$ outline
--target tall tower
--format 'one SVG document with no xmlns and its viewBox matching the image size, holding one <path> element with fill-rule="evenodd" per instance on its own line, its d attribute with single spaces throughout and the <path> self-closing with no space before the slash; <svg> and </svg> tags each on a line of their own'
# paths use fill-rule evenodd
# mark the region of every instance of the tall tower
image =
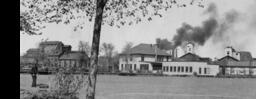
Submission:
<svg viewBox="0 0 256 99">
<path fill-rule="evenodd" d="M 240 53 L 235 50 L 232 46 L 227 46 L 225 49 L 225 54 L 224 52 L 225 56 L 230 56 L 239 60 L 240 60 Z"/>
<path fill-rule="evenodd" d="M 225 56 L 229 56 L 233 57 L 233 53 L 236 51 L 231 47 L 233 46 L 227 46 L 225 49 Z"/>
<path fill-rule="evenodd" d="M 186 46 L 186 54 L 189 53 L 194 53 L 194 44 L 192 42 L 188 42 Z"/>
</svg>

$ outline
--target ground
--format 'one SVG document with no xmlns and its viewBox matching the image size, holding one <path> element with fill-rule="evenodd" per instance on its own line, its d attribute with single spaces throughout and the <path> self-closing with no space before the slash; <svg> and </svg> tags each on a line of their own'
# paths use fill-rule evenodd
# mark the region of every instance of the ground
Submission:
<svg viewBox="0 0 256 99">
<path fill-rule="evenodd" d="M 186 77 L 167 77 L 161 76 L 157 77 L 153 76 L 128 76 L 106 75 L 99 75 L 97 78 L 96 95 L 96 99 L 255 99 L 256 95 L 256 78 L 208 78 Z M 31 83 L 32 77 L 27 74 L 20 74 L 20 89 L 36 90 L 31 87 Z M 39 75 L 38 79 L 38 83 L 49 84 L 49 78 L 53 76 Z M 83 88 L 80 93 L 80 99 L 84 99 L 85 91 Z"/>
</svg>

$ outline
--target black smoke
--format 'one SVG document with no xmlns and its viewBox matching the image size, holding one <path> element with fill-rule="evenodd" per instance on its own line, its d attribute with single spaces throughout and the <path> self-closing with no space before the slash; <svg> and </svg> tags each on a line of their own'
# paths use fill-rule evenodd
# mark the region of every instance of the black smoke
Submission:
<svg viewBox="0 0 256 99">
<path fill-rule="evenodd" d="M 236 21 L 239 14 L 238 12 L 234 10 L 228 11 L 228 12 L 224 14 L 224 18 L 219 18 L 217 8 L 215 4 L 211 3 L 208 7 L 203 14 L 205 15 L 209 15 L 209 18 L 206 20 L 202 22 L 202 26 L 192 26 L 186 23 L 183 23 L 181 27 L 177 29 L 177 34 L 175 35 L 174 36 L 172 40 L 174 43 L 174 47 L 180 46 L 183 42 L 187 42 L 188 41 L 193 42 L 201 46 L 203 46 L 208 39 L 214 36 L 215 40 L 221 39 L 221 37 L 228 29 L 232 27 L 232 23 L 233 25 Z"/>
</svg>

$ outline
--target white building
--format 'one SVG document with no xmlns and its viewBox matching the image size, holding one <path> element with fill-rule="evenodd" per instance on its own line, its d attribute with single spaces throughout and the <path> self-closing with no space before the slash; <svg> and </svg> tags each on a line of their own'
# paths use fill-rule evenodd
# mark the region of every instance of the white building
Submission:
<svg viewBox="0 0 256 99">
<path fill-rule="evenodd" d="M 216 76 L 219 72 L 219 66 L 217 65 L 211 65 L 206 62 L 163 62 L 163 74 L 170 75 L 192 75 L 196 74 L 197 75 L 212 76 Z"/>
<path fill-rule="evenodd" d="M 237 52 L 233 47 L 229 46 L 228 46 L 223 50 L 225 51 L 224 55 L 227 56 L 233 57 L 237 59 L 238 60 L 240 60 L 240 52 Z"/>
<path fill-rule="evenodd" d="M 215 62 L 219 65 L 220 65 L 221 74 L 223 75 L 240 76 L 251 76 L 249 75 L 255 76 L 256 74 L 256 59 L 252 57 L 251 53 L 247 51 L 237 51 L 233 48 L 230 46 L 229 46 L 224 49 L 224 57 Z"/>
<path fill-rule="evenodd" d="M 219 65 L 215 65 L 211 64 L 211 62 L 210 58 L 203 58 L 195 54 L 194 53 L 194 44 L 190 42 L 188 44 L 187 42 L 185 53 L 186 51 L 185 55 L 182 56 L 170 62 L 163 62 L 163 74 L 168 75 L 191 75 L 208 76 L 216 76 L 219 72 Z"/>
<path fill-rule="evenodd" d="M 132 48 L 127 52 L 125 52 L 120 54 L 119 63 L 119 70 L 122 72 L 129 72 L 127 71 L 134 72 L 153 72 L 151 73 L 161 72 L 162 70 L 162 62 L 172 61 L 171 60 L 171 55 L 166 52 L 162 50 L 161 50 L 154 45 L 150 44 L 140 44 Z"/>
</svg>

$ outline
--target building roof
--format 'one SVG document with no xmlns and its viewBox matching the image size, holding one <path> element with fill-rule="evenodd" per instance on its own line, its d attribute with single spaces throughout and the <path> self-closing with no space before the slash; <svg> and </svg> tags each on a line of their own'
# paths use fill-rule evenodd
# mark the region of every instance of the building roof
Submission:
<svg viewBox="0 0 256 99">
<path fill-rule="evenodd" d="M 227 56 L 223 57 L 217 61 L 225 61 L 223 60 L 228 61 L 239 61 L 235 58 L 230 56 Z"/>
<path fill-rule="evenodd" d="M 39 49 L 35 48 L 30 48 L 29 50 L 28 48 L 26 55 L 25 53 L 24 57 L 29 58 L 33 58 L 38 56 L 40 51 Z"/>
<path fill-rule="evenodd" d="M 217 60 L 217 61 L 214 62 L 214 64 L 223 65 L 227 66 L 225 65 L 227 65 L 229 61 L 239 61 L 237 59 L 230 56 L 224 56 L 226 57 L 222 57 L 222 58 Z"/>
<path fill-rule="evenodd" d="M 238 52 L 240 55 L 240 61 L 248 61 L 253 60 L 251 53 L 247 51 L 242 51 Z"/>
<path fill-rule="evenodd" d="M 128 54 L 126 53 L 131 54 L 137 54 L 152 55 L 157 55 L 155 54 L 159 55 L 168 56 L 172 56 L 163 50 L 160 50 L 160 49 L 155 46 L 157 45 L 147 44 L 140 44 L 130 49 L 129 51 L 121 53 L 121 55 L 124 54 Z"/>
<path fill-rule="evenodd" d="M 199 62 L 197 61 L 202 62 L 209 62 L 212 60 L 210 58 L 206 57 L 201 57 L 195 54 L 191 53 L 188 53 L 176 59 L 173 60 L 176 61 L 182 61 L 186 62 L 184 61 L 188 62 L 189 60 L 189 62 L 194 61 Z"/>
<path fill-rule="evenodd" d="M 62 47 L 71 47 L 71 45 L 65 45 Z"/>
<path fill-rule="evenodd" d="M 37 52 L 36 53 L 40 51 L 38 48 L 31 48 L 27 50 L 27 53 L 33 52 Z"/>
<path fill-rule="evenodd" d="M 227 66 L 251 66 L 251 61 L 228 61 L 227 64 Z"/>
<path fill-rule="evenodd" d="M 45 42 L 41 42 L 40 45 L 43 44 L 47 45 L 51 45 L 64 44 L 60 41 L 43 41 Z"/>
<path fill-rule="evenodd" d="M 85 53 L 77 51 L 70 51 L 72 52 L 65 53 L 62 55 L 61 55 L 59 59 L 65 59 L 78 60 L 83 58 L 88 59 L 88 57 Z"/>
</svg>

